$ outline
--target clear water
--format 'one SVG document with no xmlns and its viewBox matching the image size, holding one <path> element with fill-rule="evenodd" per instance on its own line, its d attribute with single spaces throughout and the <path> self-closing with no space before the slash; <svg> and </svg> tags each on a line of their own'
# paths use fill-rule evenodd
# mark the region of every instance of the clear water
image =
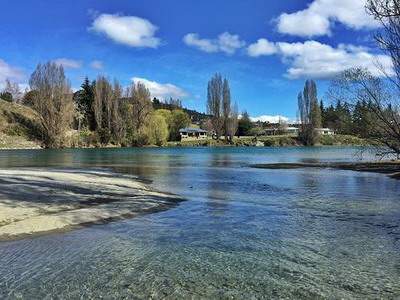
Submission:
<svg viewBox="0 0 400 300">
<path fill-rule="evenodd" d="M 400 182 L 380 174 L 333 170 L 306 169 L 294 170 L 265 170 L 249 168 L 249 163 L 319 161 L 347 161 L 356 159 L 357 148 L 199 148 L 153 149 L 103 149 L 42 151 L 0 151 L 0 167 L 69 167 L 78 168 L 107 167 L 119 172 L 134 174 L 150 182 L 154 188 L 182 195 L 188 199 L 177 207 L 167 211 L 102 225 L 98 225 L 66 233 L 58 233 L 21 240 L 0 243 L 0 298 L 42 299 L 47 298 L 142 298 L 236 298 L 240 299 L 265 298 L 361 298 L 400 298 Z"/>
</svg>

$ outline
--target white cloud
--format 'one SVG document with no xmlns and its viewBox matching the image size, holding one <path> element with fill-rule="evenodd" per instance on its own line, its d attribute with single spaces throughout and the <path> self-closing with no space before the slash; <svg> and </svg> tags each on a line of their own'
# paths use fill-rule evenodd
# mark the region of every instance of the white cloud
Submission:
<svg viewBox="0 0 400 300">
<path fill-rule="evenodd" d="M 178 98 L 180 99 L 186 97 L 188 94 L 182 89 L 172 84 L 168 83 L 164 84 L 153 81 L 144 78 L 136 77 L 135 77 L 131 79 L 135 83 L 141 82 L 143 84 L 148 88 L 152 96 L 162 100 L 167 99 L 171 97 L 176 99 Z"/>
<path fill-rule="evenodd" d="M 18 80 L 17 81 L 22 79 L 24 75 L 22 71 L 18 68 L 12 66 L 5 62 L 4 60 L 0 59 L 0 84 L 2 84 L 4 83 L 6 79 L 14 80 Z"/>
<path fill-rule="evenodd" d="M 393 73 L 392 63 L 390 57 L 383 55 L 371 54 L 368 50 L 361 47 L 357 47 L 352 45 L 340 45 L 336 48 L 329 45 L 320 43 L 316 41 L 307 41 L 303 43 L 278 43 L 279 50 L 284 62 L 290 65 L 288 70 L 286 76 L 290 78 L 300 78 L 304 77 L 319 78 L 330 78 L 347 69 L 354 67 L 360 67 L 368 69 L 374 76 L 383 76 L 377 64 L 379 64 L 389 73 Z"/>
<path fill-rule="evenodd" d="M 90 67 L 94 69 L 99 70 L 103 69 L 104 65 L 103 67 L 103 62 L 98 60 L 95 60 L 90 63 Z"/>
<path fill-rule="evenodd" d="M 251 121 L 256 122 L 260 121 L 261 122 L 277 123 L 282 122 L 289 122 L 289 118 L 284 116 L 278 115 L 260 115 L 262 116 L 254 117 L 250 117 Z"/>
<path fill-rule="evenodd" d="M 64 67 L 65 69 L 69 68 L 70 69 L 78 69 L 82 67 L 82 62 L 77 60 L 65 58 L 60 58 L 53 60 L 53 62 Z"/>
<path fill-rule="evenodd" d="M 271 55 L 276 53 L 278 49 L 274 43 L 269 41 L 266 39 L 260 39 L 255 43 L 250 45 L 247 49 L 248 55 L 252 57 L 256 57 L 264 55 Z"/>
<path fill-rule="evenodd" d="M 245 42 L 241 40 L 239 36 L 231 34 L 227 32 L 223 32 L 225 33 L 220 34 L 217 39 L 201 39 L 197 33 L 190 33 L 185 35 L 183 39 L 184 43 L 189 46 L 194 47 L 200 50 L 208 53 L 223 52 L 229 55 L 233 54 L 239 49 L 245 46 Z"/>
<path fill-rule="evenodd" d="M 306 9 L 292 13 L 283 13 L 278 18 L 278 31 L 281 33 L 305 37 L 319 36 L 331 34 L 331 27 L 337 22 L 344 24 L 346 27 L 354 29 L 364 29 L 377 28 L 379 25 L 372 17 L 368 15 L 365 9 L 365 0 L 314 0 Z"/>
<path fill-rule="evenodd" d="M 260 46 L 260 40 L 254 44 L 250 45 L 248 48 L 248 54 L 254 57 L 264 55 L 278 54 L 282 59 L 283 63 L 289 65 L 287 72 L 286 77 L 293 79 L 306 77 L 315 78 L 330 78 L 347 69 L 354 67 L 360 67 L 367 68 L 374 76 L 382 76 L 379 65 L 383 67 L 388 74 L 393 74 L 392 62 L 389 56 L 370 53 L 369 49 L 352 45 L 340 45 L 336 48 L 316 41 L 307 41 L 303 43 L 290 43 L 284 42 L 274 43 L 261 39 L 267 43 L 271 51 L 267 51 Z M 249 49 L 254 49 L 251 52 Z"/>
<path fill-rule="evenodd" d="M 94 21 L 90 29 L 96 32 L 104 34 L 109 38 L 118 43 L 134 47 L 142 47 L 157 48 L 161 43 L 160 39 L 154 36 L 158 28 L 149 21 L 145 19 L 133 16 L 123 16 L 116 14 L 100 14 Z"/>
</svg>

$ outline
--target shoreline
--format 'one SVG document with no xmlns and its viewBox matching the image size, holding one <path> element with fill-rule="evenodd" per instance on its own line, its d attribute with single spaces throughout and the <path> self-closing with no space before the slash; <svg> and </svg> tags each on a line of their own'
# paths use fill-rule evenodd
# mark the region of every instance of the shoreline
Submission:
<svg viewBox="0 0 400 300">
<path fill-rule="evenodd" d="M 282 170 L 295 169 L 311 168 L 330 169 L 334 169 L 354 171 L 359 172 L 367 172 L 385 174 L 390 177 L 396 179 L 400 180 L 400 161 L 380 161 L 376 162 L 338 162 L 316 163 L 282 163 L 260 164 L 254 164 L 249 166 L 253 168 L 264 169 L 278 169 Z"/>
<path fill-rule="evenodd" d="M 178 205 L 183 199 L 175 195 L 156 191 L 150 188 L 134 177 L 97 169 L 88 171 L 79 169 L 49 169 L 27 168 L 25 169 L 0 169 L 0 241 L 6 241 L 20 239 L 55 232 L 63 232 L 95 224 L 102 224 L 118 220 L 131 218 L 145 214 L 163 211 Z"/>
</svg>

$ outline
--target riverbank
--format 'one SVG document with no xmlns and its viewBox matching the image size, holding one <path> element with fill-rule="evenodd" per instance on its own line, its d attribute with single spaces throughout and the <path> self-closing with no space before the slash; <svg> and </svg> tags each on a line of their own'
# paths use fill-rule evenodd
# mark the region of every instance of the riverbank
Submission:
<svg viewBox="0 0 400 300">
<path fill-rule="evenodd" d="M 103 170 L 49 169 L 0 169 L 0 240 L 16 239 L 35 234 L 41 234 L 54 231 L 67 230 L 75 227 L 133 217 L 144 213 L 157 212 L 176 206 L 182 199 L 174 195 L 153 191 L 137 179 L 130 176 L 117 174 Z"/>
<path fill-rule="evenodd" d="M 206 139 L 202 140 L 194 140 L 175 142 L 168 142 L 166 146 L 173 147 L 219 147 L 223 146 L 244 147 L 277 147 L 298 146 L 302 146 L 302 143 L 298 140 L 297 136 L 283 135 L 277 136 L 251 136 L 235 137 L 231 143 L 228 143 L 223 140 Z M 327 136 L 321 136 L 320 142 L 317 146 L 364 146 L 369 145 L 367 141 L 358 137 L 349 135 L 333 135 Z"/>
<path fill-rule="evenodd" d="M 382 161 L 378 162 L 352 162 L 338 163 L 334 162 L 324 163 L 283 163 L 261 164 L 256 164 L 251 166 L 255 168 L 268 169 L 291 169 L 314 168 L 325 168 L 347 170 L 355 171 L 360 172 L 369 172 L 386 174 L 391 177 L 396 179 L 400 179 L 400 161 Z"/>
</svg>

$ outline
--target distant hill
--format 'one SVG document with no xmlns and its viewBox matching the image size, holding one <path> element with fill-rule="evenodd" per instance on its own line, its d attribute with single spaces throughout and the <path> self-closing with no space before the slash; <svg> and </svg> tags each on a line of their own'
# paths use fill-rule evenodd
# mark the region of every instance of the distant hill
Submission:
<svg viewBox="0 0 400 300">
<path fill-rule="evenodd" d="M 38 141 L 40 138 L 41 127 L 38 116 L 34 110 L 28 107 L 14 103 L 11 103 L 0 99 L 0 148 L 38 148 L 40 143 Z"/>
<path fill-rule="evenodd" d="M 166 103 L 154 98 L 152 102 L 153 104 L 153 108 L 156 109 L 166 109 L 168 110 L 181 109 L 189 115 L 193 124 L 200 124 L 205 120 L 211 117 L 210 115 L 196 111 L 197 110 L 192 110 L 185 108 L 182 107 L 180 101 L 175 101 L 172 103 Z"/>
</svg>

